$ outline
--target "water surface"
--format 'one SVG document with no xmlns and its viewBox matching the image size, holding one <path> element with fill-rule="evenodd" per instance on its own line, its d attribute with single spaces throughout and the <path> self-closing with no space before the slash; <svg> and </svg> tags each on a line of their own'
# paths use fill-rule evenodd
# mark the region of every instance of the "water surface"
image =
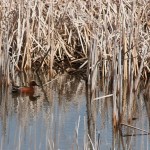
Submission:
<svg viewBox="0 0 150 150">
<path fill-rule="evenodd" d="M 23 150 L 32 149 L 41 150 L 58 149 L 62 150 L 79 149 L 87 149 L 90 144 L 98 149 L 114 149 L 115 147 L 119 149 L 145 149 L 149 148 L 149 136 L 143 132 L 123 125 L 117 133 L 113 131 L 112 122 L 112 97 L 105 99 L 97 100 L 92 103 L 93 110 L 91 109 L 93 116 L 89 118 L 90 114 L 87 103 L 87 94 L 85 81 L 75 78 L 76 77 L 61 76 L 49 82 L 43 78 L 43 80 L 35 75 L 34 78 L 41 87 L 36 87 L 36 91 L 33 97 L 25 96 L 16 96 L 11 93 L 11 85 L 7 90 L 1 87 L 2 91 L 0 97 L 1 101 L 0 110 L 0 150 L 14 150 L 18 149 Z M 131 125 L 149 131 L 149 119 L 147 111 L 147 103 L 140 92 L 137 96 L 137 102 L 133 111 L 135 118 L 132 120 Z M 98 95 L 103 96 L 108 91 L 106 87 L 100 85 Z M 23 76 L 18 76 L 16 79 L 18 85 L 26 84 L 26 81 Z M 126 117 L 122 119 L 124 123 L 128 124 Z M 96 144 L 91 142 L 94 138 Z M 108 92 L 110 94 L 112 90 Z"/>
</svg>

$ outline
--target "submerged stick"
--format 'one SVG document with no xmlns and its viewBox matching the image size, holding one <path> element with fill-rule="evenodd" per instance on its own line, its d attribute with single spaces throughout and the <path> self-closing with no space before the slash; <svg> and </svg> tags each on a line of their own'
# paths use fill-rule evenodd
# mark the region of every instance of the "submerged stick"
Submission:
<svg viewBox="0 0 150 150">
<path fill-rule="evenodd" d="M 150 134 L 150 132 L 147 131 L 143 129 L 137 128 L 139 127 L 134 127 L 134 126 L 123 123 L 120 124 L 122 125 L 136 129 L 147 133 L 148 134 Z"/>
</svg>

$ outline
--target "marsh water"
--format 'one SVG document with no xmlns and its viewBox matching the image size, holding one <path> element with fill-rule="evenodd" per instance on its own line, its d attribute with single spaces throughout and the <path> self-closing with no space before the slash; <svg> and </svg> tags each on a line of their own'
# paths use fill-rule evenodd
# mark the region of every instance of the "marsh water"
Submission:
<svg viewBox="0 0 150 150">
<path fill-rule="evenodd" d="M 89 117 L 90 114 L 87 102 L 88 96 L 85 81 L 74 77 L 63 75 L 55 77 L 54 79 L 48 80 L 48 77 L 43 75 L 39 76 L 35 75 L 20 75 L 16 75 L 15 79 L 17 85 L 26 85 L 32 77 L 40 86 L 36 87 L 34 95 L 30 96 L 24 96 L 12 94 L 10 85 L 7 89 L 2 84 L 0 95 L 0 149 L 3 150 L 49 150 L 58 149 L 62 150 L 79 149 L 88 149 L 89 145 L 94 149 L 127 149 L 150 149 L 150 137 L 144 130 L 149 132 L 149 108 L 148 99 L 144 99 L 142 89 L 135 97 L 135 105 L 133 109 L 133 118 L 129 125 L 142 129 L 140 130 L 123 125 L 120 127 L 119 131 L 115 132 L 112 123 L 112 97 L 95 100 L 92 104 L 94 108 L 93 110 L 93 118 Z M 100 83 L 98 93 L 99 96 L 110 94 L 113 90 L 109 88 L 107 84 Z M 129 124 L 126 118 L 127 112 L 122 120 L 123 124 Z M 94 138 L 95 143 L 92 143 Z"/>
</svg>

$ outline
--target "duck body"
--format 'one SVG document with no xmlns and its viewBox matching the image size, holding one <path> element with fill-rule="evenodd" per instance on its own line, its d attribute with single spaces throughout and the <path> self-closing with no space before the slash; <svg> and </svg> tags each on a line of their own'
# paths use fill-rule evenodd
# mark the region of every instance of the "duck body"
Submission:
<svg viewBox="0 0 150 150">
<path fill-rule="evenodd" d="M 13 86 L 12 89 L 12 93 L 18 93 L 23 94 L 27 94 L 30 93 L 28 94 L 32 93 L 30 94 L 34 93 L 34 87 L 27 87 L 23 86 L 25 87 Z"/>
<path fill-rule="evenodd" d="M 29 87 L 25 86 L 24 87 L 16 86 L 12 86 L 12 93 L 15 93 L 27 95 L 33 95 L 34 93 L 34 87 L 37 86 L 38 86 L 35 81 L 31 81 L 29 84 Z"/>
</svg>

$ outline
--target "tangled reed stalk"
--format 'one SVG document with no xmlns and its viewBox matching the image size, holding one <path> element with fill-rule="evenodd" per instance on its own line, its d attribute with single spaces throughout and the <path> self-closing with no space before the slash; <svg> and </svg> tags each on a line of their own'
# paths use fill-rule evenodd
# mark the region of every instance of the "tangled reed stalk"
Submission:
<svg viewBox="0 0 150 150">
<path fill-rule="evenodd" d="M 137 90 L 141 78 L 148 79 L 150 72 L 150 50 L 149 46 L 150 40 L 149 36 L 150 28 L 150 5 L 148 0 L 141 0 L 137 1 L 127 0 L 120 1 L 114 0 L 89 0 L 91 1 L 79 0 L 74 1 L 68 0 L 55 0 L 51 1 L 37 0 L 17 0 L 1 0 L 0 5 L 0 74 L 5 76 L 8 81 L 10 73 L 13 78 L 15 70 L 20 70 L 33 69 L 38 71 L 42 69 L 48 70 L 51 75 L 64 72 L 77 74 L 80 75 L 90 83 L 91 99 L 96 97 L 94 94 L 98 79 L 102 77 L 112 76 L 114 82 L 113 87 L 114 121 L 114 125 L 117 124 L 118 117 L 118 113 L 124 110 L 123 106 L 122 95 L 124 96 L 121 90 L 125 83 L 122 81 L 127 80 L 130 86 L 130 90 Z M 132 110 L 132 91 L 130 97 L 130 107 Z M 123 107 L 118 110 L 118 104 Z M 119 97 L 117 94 L 119 90 Z"/>
</svg>

